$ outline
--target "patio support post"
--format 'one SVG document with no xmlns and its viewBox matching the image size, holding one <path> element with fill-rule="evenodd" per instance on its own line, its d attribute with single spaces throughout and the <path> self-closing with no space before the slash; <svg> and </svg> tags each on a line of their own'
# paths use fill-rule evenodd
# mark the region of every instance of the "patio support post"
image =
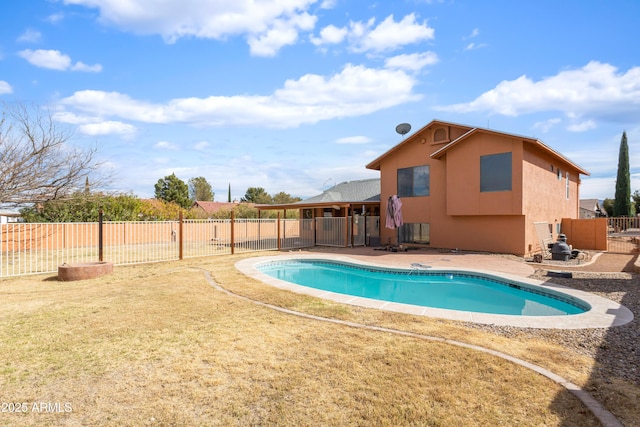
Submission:
<svg viewBox="0 0 640 427">
<path fill-rule="evenodd" d="M 350 238 L 351 246 L 354 247 L 354 236 L 355 216 L 355 209 L 352 208 L 351 211 L 351 229 Z"/>
<path fill-rule="evenodd" d="M 281 228 L 281 218 L 279 210 L 277 213 L 277 250 L 280 251 L 281 249 L 281 243 L 280 234 Z"/>
<path fill-rule="evenodd" d="M 363 226 L 364 230 L 364 245 L 365 247 L 368 246 L 367 239 L 367 220 L 366 211 L 364 208 L 364 204 L 363 206 L 363 211 L 362 218 L 364 222 Z"/>
<path fill-rule="evenodd" d="M 283 242 L 286 243 L 286 222 L 287 219 L 286 210 L 284 210 L 283 217 L 282 221 L 283 221 L 282 233 L 283 235 Z"/>
<path fill-rule="evenodd" d="M 344 232 L 345 238 L 345 247 L 348 247 L 349 245 L 349 220 L 348 222 L 349 216 L 348 217 L 349 211 L 349 209 L 348 204 L 345 208 L 345 234 Z"/>
</svg>

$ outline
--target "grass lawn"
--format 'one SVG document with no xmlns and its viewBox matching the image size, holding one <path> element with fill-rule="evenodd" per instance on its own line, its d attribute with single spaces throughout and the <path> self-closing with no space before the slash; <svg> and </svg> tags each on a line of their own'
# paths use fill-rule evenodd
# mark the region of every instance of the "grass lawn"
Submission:
<svg viewBox="0 0 640 427">
<path fill-rule="evenodd" d="M 541 375 L 504 360 L 457 346 L 297 317 L 238 299 L 212 287 L 200 269 L 205 269 L 222 287 L 251 298 L 311 314 L 421 333 L 490 347 L 535 362 L 582 386 L 588 379 L 593 360 L 541 342 L 501 338 L 451 322 L 359 308 L 280 291 L 249 279 L 236 271 L 233 263 L 252 254 L 186 260 L 178 262 L 119 267 L 107 277 L 79 282 L 58 282 L 53 274 L 0 280 L 0 387 L 3 405 L 0 425 L 103 425 L 126 426 L 267 425 L 300 426 L 338 425 L 387 426 L 411 425 L 446 426 L 528 425 L 596 426 L 599 422 L 572 394 Z M 623 403 L 632 408 L 617 416 L 639 419 L 636 404 Z M 26 412 L 8 412 L 17 406 Z"/>
</svg>

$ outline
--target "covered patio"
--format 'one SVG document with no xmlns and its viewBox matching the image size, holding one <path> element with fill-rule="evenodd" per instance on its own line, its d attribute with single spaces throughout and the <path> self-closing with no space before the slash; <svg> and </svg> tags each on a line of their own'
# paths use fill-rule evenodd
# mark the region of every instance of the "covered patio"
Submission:
<svg viewBox="0 0 640 427">
<path fill-rule="evenodd" d="M 304 227 L 306 232 L 313 231 L 315 244 L 322 246 L 338 246 L 342 247 L 357 246 L 376 246 L 380 244 L 380 179 L 367 179 L 340 183 L 318 195 L 299 202 L 281 204 L 255 205 L 259 212 L 267 210 L 283 211 L 285 219 L 289 210 L 297 210 L 300 221 L 300 227 Z"/>
</svg>

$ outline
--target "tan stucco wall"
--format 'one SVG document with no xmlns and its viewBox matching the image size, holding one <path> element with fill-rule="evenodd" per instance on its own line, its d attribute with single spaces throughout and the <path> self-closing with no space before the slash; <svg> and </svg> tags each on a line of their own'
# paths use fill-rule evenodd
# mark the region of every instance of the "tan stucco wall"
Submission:
<svg viewBox="0 0 640 427">
<path fill-rule="evenodd" d="M 430 197 L 402 197 L 404 223 L 430 223 L 430 247 L 475 250 L 528 255 L 539 251 L 539 244 L 533 223 L 543 221 L 553 224 L 560 224 L 562 218 L 577 218 L 579 213 L 578 173 L 569 166 L 535 145 L 517 137 L 495 133 L 476 133 L 450 148 L 437 159 L 430 158 L 431 154 L 456 137 L 466 132 L 468 128 L 454 129 L 449 127 L 447 131 L 450 137 L 438 144 L 433 143 L 433 129 L 426 128 L 380 160 L 381 188 L 382 243 L 396 242 L 396 230 L 384 228 L 387 202 L 389 196 L 397 193 L 397 168 L 425 165 L 430 165 Z M 512 191 L 490 192 L 480 192 L 480 155 L 512 152 Z M 570 198 L 566 198 L 565 169 L 570 171 Z M 558 166 L 562 171 L 562 179 L 558 180 L 556 174 Z"/>
<path fill-rule="evenodd" d="M 562 218 L 562 231 L 567 237 L 567 243 L 573 246 L 574 249 L 595 250 L 607 251 L 607 241 L 608 237 L 607 222 L 607 218 L 579 219 Z"/>
<path fill-rule="evenodd" d="M 522 215 L 522 141 L 499 136 L 484 134 L 479 134 L 474 136 L 472 141 L 459 144 L 446 152 L 446 179 L 447 211 L 448 215 Z M 503 153 L 512 152 L 512 191 L 486 192 L 480 192 L 480 156 Z"/>
</svg>

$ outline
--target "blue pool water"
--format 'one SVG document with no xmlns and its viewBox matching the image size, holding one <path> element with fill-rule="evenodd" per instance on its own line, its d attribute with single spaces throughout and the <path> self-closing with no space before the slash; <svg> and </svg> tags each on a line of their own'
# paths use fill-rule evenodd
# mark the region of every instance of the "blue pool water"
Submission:
<svg viewBox="0 0 640 427">
<path fill-rule="evenodd" d="M 539 287 L 491 277 L 466 273 L 413 270 L 386 269 L 328 261 L 312 260 L 291 260 L 263 264 L 258 266 L 258 270 L 272 277 L 304 286 L 333 292 L 361 297 L 428 307 L 497 314 L 536 316 L 552 316 L 578 314 L 590 310 L 589 305 L 585 302 L 564 294 Z"/>
</svg>

